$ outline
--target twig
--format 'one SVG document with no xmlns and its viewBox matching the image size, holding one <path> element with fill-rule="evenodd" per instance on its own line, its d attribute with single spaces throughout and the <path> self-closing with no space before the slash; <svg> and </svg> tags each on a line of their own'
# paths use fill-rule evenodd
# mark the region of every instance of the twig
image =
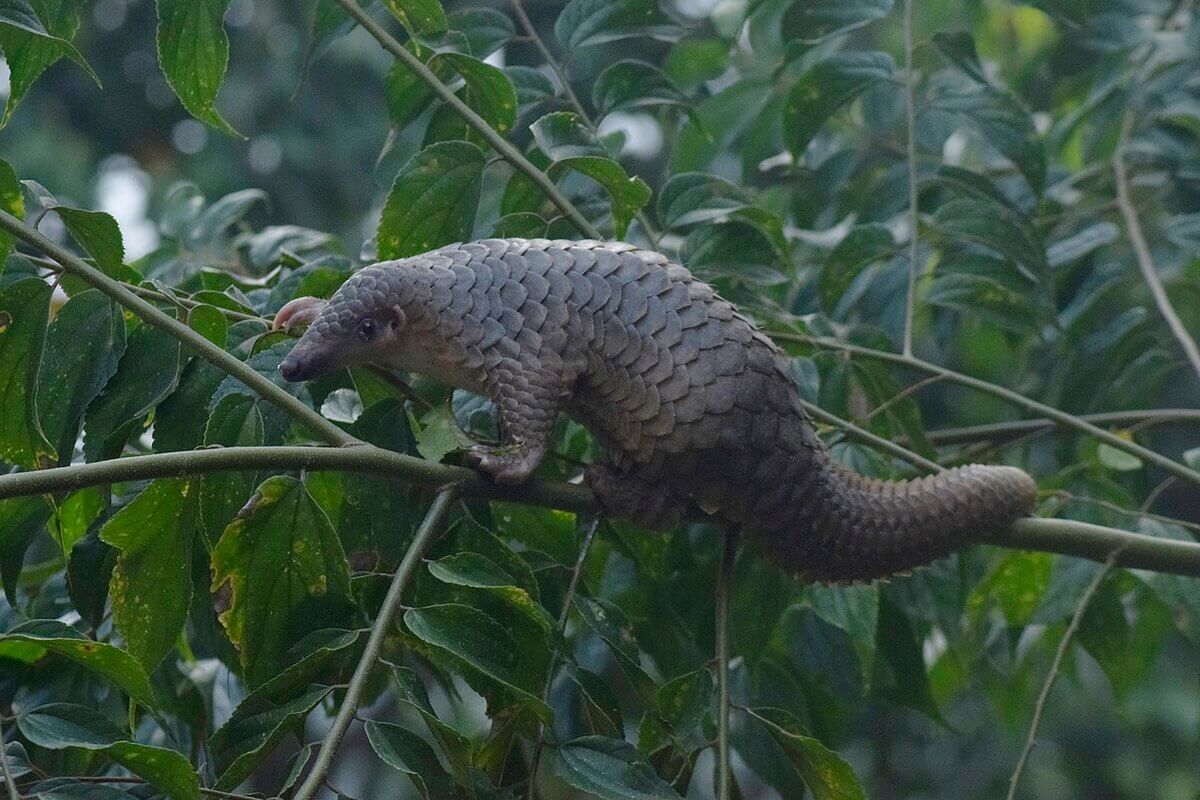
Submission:
<svg viewBox="0 0 1200 800">
<path fill-rule="evenodd" d="M 1119 553 L 1119 549 L 1115 549 L 1095 576 L 1080 599 L 1073 616 L 1059 644 L 1048 674 L 1035 705 L 1029 731 L 1022 752 L 1011 777 L 1007 800 L 1013 800 L 1021 774 L 1035 742 L 1040 720 L 1050 691 L 1060 668 L 1069 644 L 1079 626 L 1091 599 L 1114 564 Z"/>
<path fill-rule="evenodd" d="M 149 324 L 166 332 L 192 351 L 238 380 L 306 426 L 328 443 L 338 445 L 358 443 L 357 439 L 344 431 L 248 365 L 131 291 L 120 282 L 106 275 L 55 243 L 11 214 L 0 210 L 0 226 L 22 241 L 49 256 L 66 271 L 93 286 L 136 314 Z"/>
<path fill-rule="evenodd" d="M 942 466 L 873 433 L 833 414 L 806 400 L 800 400 L 807 412 L 817 419 L 825 422 L 841 429 L 851 438 L 857 439 L 887 453 L 930 472 L 939 472 L 943 470 Z"/>
<path fill-rule="evenodd" d="M 1140 270 L 1158 309 L 1175 338 L 1179 343 L 1196 375 L 1200 378 L 1200 348 L 1175 311 L 1155 267 L 1136 212 L 1129 194 L 1129 181 L 1124 158 L 1124 150 L 1133 122 L 1132 113 L 1127 110 L 1123 118 L 1121 130 L 1112 158 L 1117 204 L 1125 224 L 1127 234 Z"/>
<path fill-rule="evenodd" d="M 1066 490 L 1059 489 L 1049 492 L 1051 496 L 1060 498 L 1067 501 L 1100 507 L 1117 513 L 1136 518 L 1153 520 L 1164 524 L 1178 526 L 1196 533 L 1200 531 L 1200 524 L 1149 512 L 1144 508 L 1134 509 L 1126 508 L 1107 500 L 1078 495 Z"/>
<path fill-rule="evenodd" d="M 926 431 L 926 437 L 935 445 L 949 445 L 991 440 L 1002 441 L 1051 430 L 1063 424 L 1057 420 L 1043 418 L 1011 421 L 955 428 Z M 1136 424 L 1147 423 L 1156 425 L 1175 422 L 1200 424 L 1200 410 L 1190 409 L 1170 408 L 1099 413 L 1075 415 L 1077 419 L 1096 425 L 1110 425 L 1119 427 Z M 906 440 L 902 438 L 897 441 L 903 444 Z"/>
<path fill-rule="evenodd" d="M 411 70 L 426 84 L 498 153 L 515 168 L 527 176 L 584 236 L 593 239 L 603 239 L 602 235 L 562 193 L 551 179 L 522 155 L 520 151 L 496 131 L 481 117 L 471 109 L 418 58 L 410 52 L 353 0 L 335 0 L 339 5 L 391 54 Z"/>
<path fill-rule="evenodd" d="M 869 421 L 885 410 L 909 397 L 924 388 L 934 383 L 944 380 L 943 376 L 935 375 L 927 377 L 908 386 L 873 409 L 863 418 L 864 422 Z"/>
<path fill-rule="evenodd" d="M 584 565 L 600 521 L 600 516 L 593 516 L 586 529 L 570 578 L 556 626 L 559 637 L 563 636 L 567 619 Z M 530 762 L 527 800 L 535 800 L 536 779 L 545 745 L 545 726 L 539 722 L 538 731 Z M 545 704 L 548 700 L 558 662 L 559 651 L 555 649 L 551 654 L 541 694 L 541 699 Z"/>
<path fill-rule="evenodd" d="M 915 87 L 916 79 L 913 64 L 913 0 L 905 0 L 903 14 L 903 29 L 905 56 L 905 75 L 904 88 L 906 107 L 906 154 L 908 177 L 909 233 L 909 268 L 903 336 L 903 355 L 912 357 L 913 328 L 919 255 L 917 161 L 915 134 L 916 111 L 915 106 Z"/>
<path fill-rule="evenodd" d="M 1085 421 L 1076 416 L 1031 399 L 1013 390 L 936 365 L 911 356 L 859 346 L 832 338 L 785 332 L 772 334 L 778 341 L 792 341 L 845 352 L 907 367 L 942 376 L 947 380 L 1007 400 L 1066 426 L 1088 434 L 1111 446 L 1154 464 L 1195 484 L 1200 485 L 1200 472 L 1135 443 L 1124 439 Z"/>
<path fill-rule="evenodd" d="M 457 486 L 447 486 L 439 492 L 416 533 L 397 571 L 372 627 L 371 632 L 347 689 L 345 697 L 329 731 L 324 738 L 311 770 L 295 795 L 296 800 L 311 800 L 320 789 L 331 766 L 337 750 L 358 708 L 361 696 L 371 671 L 376 663 L 384 640 L 389 632 L 403 593 L 416 566 L 441 525 L 457 494 Z"/>
<path fill-rule="evenodd" d="M 0 769 L 8 792 L 9 800 L 21 800 L 21 794 L 18 789 L 14 778 L 9 767 L 6 748 L 6 744 L 2 729 L 0 729 Z"/>
<path fill-rule="evenodd" d="M 717 781 L 716 794 L 718 800 L 729 800 L 731 789 L 731 773 L 729 728 L 730 706 L 729 675 L 729 601 L 736 553 L 737 529 L 731 528 L 723 532 L 723 545 L 716 583 L 715 642 L 718 692 Z"/>
</svg>

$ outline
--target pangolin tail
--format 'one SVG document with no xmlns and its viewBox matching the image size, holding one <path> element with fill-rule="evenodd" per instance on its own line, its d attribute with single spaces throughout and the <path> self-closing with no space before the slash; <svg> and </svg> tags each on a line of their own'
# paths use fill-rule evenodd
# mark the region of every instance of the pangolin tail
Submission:
<svg viewBox="0 0 1200 800">
<path fill-rule="evenodd" d="M 901 573 L 930 563 L 1005 527 L 1033 510 L 1037 486 L 1031 477 L 1020 469 L 1004 466 L 968 465 L 909 481 L 886 481 L 857 475 L 833 461 L 826 452 L 822 463 L 813 480 L 796 487 L 791 508 L 804 509 L 803 520 L 794 517 L 789 535 L 771 537 L 773 554 L 783 567 L 808 580 L 824 582 L 858 582 Z"/>
</svg>

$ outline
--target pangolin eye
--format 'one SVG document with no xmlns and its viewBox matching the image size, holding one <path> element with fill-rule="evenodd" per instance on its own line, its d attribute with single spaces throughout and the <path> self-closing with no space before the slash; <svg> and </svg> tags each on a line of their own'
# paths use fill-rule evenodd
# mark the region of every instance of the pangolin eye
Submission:
<svg viewBox="0 0 1200 800">
<path fill-rule="evenodd" d="M 357 334 L 361 341 L 366 342 L 370 342 L 374 336 L 376 331 L 376 324 L 373 319 L 367 318 L 360 322 L 357 329 Z"/>
</svg>

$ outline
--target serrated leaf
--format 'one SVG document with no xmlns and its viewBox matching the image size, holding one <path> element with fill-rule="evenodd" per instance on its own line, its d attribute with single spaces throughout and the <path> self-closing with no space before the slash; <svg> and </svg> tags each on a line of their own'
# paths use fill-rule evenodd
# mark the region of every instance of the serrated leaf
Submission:
<svg viewBox="0 0 1200 800">
<path fill-rule="evenodd" d="M 824 307 L 829 310 L 836 308 L 839 300 L 862 271 L 871 264 L 889 257 L 896 247 L 888 227 L 877 223 L 853 227 L 830 253 L 823 266 L 818 281 L 818 290 Z"/>
<path fill-rule="evenodd" d="M 71 43 L 79 26 L 79 19 L 75 3 L 65 0 L 47 0 L 38 3 L 40 11 L 26 0 L 5 0 L 0 5 L 0 48 L 9 66 L 9 93 L 0 128 L 7 124 L 20 101 L 37 78 L 65 54 L 80 66 L 99 87 L 101 81 L 79 51 Z"/>
<path fill-rule="evenodd" d="M 100 270 L 110 277 L 118 277 L 122 270 L 124 259 L 124 246 L 120 229 L 115 219 L 107 213 L 57 206 L 54 210 L 62 220 L 68 230 L 78 243 L 93 259 Z"/>
<path fill-rule="evenodd" d="M 230 135 L 241 136 L 221 116 L 214 105 L 217 94 L 226 72 L 229 52 L 228 40 L 221 21 L 231 0 L 157 0 L 158 15 L 157 46 L 159 62 L 168 82 L 190 114 L 209 125 Z"/>
<path fill-rule="evenodd" d="M 5 409 L 0 416 L 0 459 L 28 468 L 43 466 L 53 458 L 53 446 L 46 438 L 40 425 L 36 392 L 38 375 L 45 340 L 52 290 L 44 280 L 31 278 L 19 280 L 0 289 L 0 408 Z"/>
<path fill-rule="evenodd" d="M 815 800 L 866 800 L 866 794 L 850 766 L 836 753 L 828 748 L 817 739 L 804 735 L 798 721 L 787 712 L 780 709 L 770 708 L 748 709 L 748 713 L 765 727 L 772 737 L 788 755 Z"/>
<path fill-rule="evenodd" d="M 466 83 L 466 103 L 500 133 L 507 133 L 515 122 L 517 103 L 516 91 L 503 70 L 471 56 L 452 52 L 443 52 L 435 55 L 430 61 L 448 64 Z"/>
<path fill-rule="evenodd" d="M 73 296 L 60 308 L 49 326 L 38 381 L 38 408 L 41 427 L 47 439 L 53 446 L 60 464 L 70 462 L 84 411 L 116 372 L 126 345 L 126 332 L 123 313 L 115 302 L 98 290 L 90 289 Z"/>
<path fill-rule="evenodd" d="M 808 44 L 816 43 L 828 38 L 851 31 L 887 16 L 893 5 L 892 0 L 804 0 L 790 3 L 788 12 L 784 15 L 783 28 L 785 38 Z"/>
<path fill-rule="evenodd" d="M 74 661 L 111 681 L 132 698 L 147 708 L 157 708 L 154 693 L 146 673 L 136 659 L 129 653 L 110 644 L 90 640 L 73 628 L 55 620 L 37 619 L 23 623 L 0 635 L 0 657 L 7 655 L 12 648 L 31 644 Z"/>
<path fill-rule="evenodd" d="M 977 244 L 1008 258 L 1029 281 L 1039 284 L 1047 273 L 1048 267 L 1043 248 L 1027 222 L 1012 212 L 989 202 L 972 199 L 958 199 L 942 204 L 933 215 L 932 224 L 936 230 L 951 238 Z"/>
<path fill-rule="evenodd" d="M 201 796 L 198 775 L 185 757 L 175 751 L 128 741 L 126 735 L 114 723 L 92 708 L 76 704 L 56 703 L 38 707 L 20 717 L 18 722 L 23 733 L 40 746 L 52 749 L 75 747 L 103 752 L 109 758 L 125 767 L 174 800 L 198 800 Z"/>
<path fill-rule="evenodd" d="M 593 85 L 592 96 L 595 107 L 604 115 L 617 110 L 665 105 L 688 106 L 688 100 L 674 85 L 669 77 L 663 71 L 651 64 L 634 60 L 623 60 L 612 64 L 601 72 Z"/>
<path fill-rule="evenodd" d="M 454 783 L 444 769 L 433 750 L 423 739 L 399 725 L 368 720 L 364 726 L 368 741 L 376 754 L 389 766 L 406 774 L 423 800 L 438 800 L 455 796 Z"/>
<path fill-rule="evenodd" d="M 330 687 L 316 686 L 295 698 L 273 702 L 274 698 L 265 697 L 258 691 L 251 693 L 237 707 L 227 722 L 213 733 L 210 743 L 214 767 L 218 775 L 216 789 L 227 791 L 234 789 L 244 781 L 264 759 L 269 756 L 281 739 L 288 735 L 318 704 L 332 692 Z"/>
<path fill-rule="evenodd" d="M 477 147 L 466 142 L 440 142 L 431 145 L 415 155 L 399 172 L 386 201 L 377 233 L 379 258 L 384 260 L 419 254 L 446 244 L 470 239 L 473 231 L 485 163 L 484 155 Z"/>
<path fill-rule="evenodd" d="M 232 594 L 229 609 L 219 616 L 231 640 L 238 649 L 247 683 L 254 688 L 277 673 L 289 647 L 312 630 L 335 626 L 343 618 L 349 603 L 349 571 L 341 545 L 328 518 L 297 479 L 278 475 L 263 482 L 235 520 L 226 529 L 212 554 L 213 592 L 219 592 L 227 583 Z"/>
<path fill-rule="evenodd" d="M 798 159 L 813 137 L 828 118 L 841 107 L 851 101 L 876 82 L 890 77 L 895 67 L 891 57 L 885 53 L 851 51 L 836 54 L 814 65 L 799 78 L 789 92 L 784 111 L 784 123 L 788 146 Z"/>
<path fill-rule="evenodd" d="M 196 483 L 188 479 L 157 479 L 106 522 L 99 532 L 100 539 L 121 551 L 109 585 L 114 621 L 125 640 L 127 649 L 139 660 L 148 672 L 152 671 L 171 649 L 184 625 L 191 598 L 192 550 L 196 516 Z"/>
<path fill-rule="evenodd" d="M 210 541 L 216 541 L 224 529 L 251 496 L 257 482 L 256 471 L 241 471 L 204 475 L 199 478 L 199 513 L 201 522 Z M 255 398 L 240 394 L 231 394 L 224 397 L 212 411 L 205 430 L 204 441 L 205 446 L 259 446 L 265 443 L 264 421 Z"/>
<path fill-rule="evenodd" d="M 409 31 L 411 35 L 422 34 L 435 34 L 447 30 L 448 24 L 445 12 L 439 0 L 385 0 L 384 4 L 393 14 Z"/>
<path fill-rule="evenodd" d="M 553 163 L 547 173 L 557 180 L 565 171 L 572 170 L 590 178 L 601 186 L 610 197 L 615 236 L 619 239 L 625 235 L 629 224 L 636 212 L 648 203 L 651 197 L 651 189 L 640 177 L 628 175 L 620 164 L 610 159 L 598 156 L 578 156 L 561 159 Z"/>
<path fill-rule="evenodd" d="M 669 41 L 679 37 L 681 28 L 662 12 L 657 0 L 571 0 L 559 14 L 555 24 L 555 36 L 567 51 L 574 51 L 580 48 L 633 37 L 644 37 Z"/>
<path fill-rule="evenodd" d="M 636 748 L 622 740 L 596 736 L 589 736 L 566 742 L 555 750 L 553 769 L 556 775 L 577 789 L 604 800 L 680 800 L 680 795 L 667 783 L 658 776 Z"/>
<path fill-rule="evenodd" d="M 155 328 L 140 327 L 131 334 L 115 373 L 106 384 L 102 393 L 89 406 L 85 415 L 85 433 L 84 450 L 86 461 L 96 461 L 116 456 L 150 412 L 177 387 L 180 368 L 181 347 L 178 340 Z"/>
</svg>

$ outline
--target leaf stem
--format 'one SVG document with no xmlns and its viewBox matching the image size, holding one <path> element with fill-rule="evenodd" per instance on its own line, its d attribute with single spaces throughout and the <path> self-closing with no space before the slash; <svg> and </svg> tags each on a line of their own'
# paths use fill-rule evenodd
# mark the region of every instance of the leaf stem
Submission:
<svg viewBox="0 0 1200 800">
<path fill-rule="evenodd" d="M 563 637 L 568 616 L 583 568 L 593 540 L 598 528 L 600 520 L 599 515 L 594 515 L 588 525 L 571 574 L 556 627 L 559 638 Z M 536 789 L 536 779 L 545 744 L 545 726 L 539 723 L 538 732 L 530 762 L 527 800 L 534 800 Z M 559 652 L 557 648 L 552 651 L 540 697 L 543 703 L 548 703 L 549 696 L 558 662 Z"/>
<path fill-rule="evenodd" d="M 49 256 L 68 272 L 103 292 L 124 307 L 131 310 L 149 324 L 171 335 L 186 347 L 228 374 L 234 377 L 308 427 L 328 444 L 341 445 L 356 443 L 356 439 L 237 358 L 131 291 L 125 285 L 88 264 L 9 213 L 0 209 L 0 226 L 28 245 Z"/>
<path fill-rule="evenodd" d="M 909 246 L 909 271 L 906 298 L 903 339 L 903 355 L 912 357 L 913 328 L 918 271 L 919 228 L 918 211 L 917 159 L 915 136 L 915 88 L 916 78 L 913 65 L 913 0 L 905 0 L 903 12 L 903 32 L 905 56 L 905 74 L 904 89 L 906 109 L 906 155 L 908 178 Z"/>
<path fill-rule="evenodd" d="M 1050 419 L 1061 425 L 1086 433 L 1111 446 L 1155 465 L 1190 482 L 1200 485 L 1200 473 L 1185 465 L 1096 426 L 1076 416 L 1031 399 L 1013 390 L 909 356 L 860 346 L 830 338 L 785 332 L 771 334 L 775 340 L 797 342 L 819 347 L 838 350 L 855 355 L 887 362 L 941 376 L 948 381 L 999 397 Z"/>
<path fill-rule="evenodd" d="M 21 800 L 21 794 L 18 789 L 14 778 L 9 767 L 6 748 L 6 742 L 1 728 L 0 730 L 0 770 L 7 789 L 9 800 Z"/>
<path fill-rule="evenodd" d="M 429 69 L 422 61 L 410 52 L 353 0 L 335 0 L 339 5 L 392 55 L 407 66 L 418 78 L 426 84 L 498 153 L 515 168 L 526 175 L 586 238 L 603 240 L 603 236 L 561 192 L 553 181 L 521 154 L 519 150 L 496 131 L 481 117 L 470 108 Z"/>
<path fill-rule="evenodd" d="M 337 750 L 358 708 L 361 696 L 370 673 L 376 663 L 384 640 L 389 632 L 403 593 L 421 557 L 432 541 L 458 494 L 457 485 L 450 485 L 441 489 L 418 529 L 399 566 L 372 627 L 371 632 L 347 689 L 343 702 L 317 753 L 312 769 L 295 795 L 296 800 L 311 800 L 322 786 L 331 766 Z"/>
<path fill-rule="evenodd" d="M 715 610 L 715 642 L 718 691 L 717 780 L 716 792 L 717 800 L 729 800 L 731 789 L 731 763 L 729 733 L 730 707 L 729 674 L 729 600 L 734 568 L 738 532 L 734 527 L 723 531 L 723 545 L 716 583 Z"/>
<path fill-rule="evenodd" d="M 1035 742 L 1041 718 L 1049 693 L 1058 673 L 1070 642 L 1077 630 L 1091 599 L 1114 564 L 1119 552 L 1119 548 L 1113 550 L 1103 566 L 1097 573 L 1079 600 L 1074 614 L 1060 641 L 1047 676 L 1035 705 L 1034 711 L 1027 737 L 1021 754 L 1011 777 L 1007 800 L 1013 800 L 1023 770 Z"/>
<path fill-rule="evenodd" d="M 1196 375 L 1200 378 L 1200 348 L 1179 317 L 1170 300 L 1156 269 L 1129 191 L 1129 178 L 1124 159 L 1124 152 L 1133 123 L 1132 111 L 1127 110 L 1123 118 L 1119 136 L 1112 158 L 1116 199 L 1136 261 L 1158 309 L 1173 335 L 1179 343 Z"/>
</svg>

